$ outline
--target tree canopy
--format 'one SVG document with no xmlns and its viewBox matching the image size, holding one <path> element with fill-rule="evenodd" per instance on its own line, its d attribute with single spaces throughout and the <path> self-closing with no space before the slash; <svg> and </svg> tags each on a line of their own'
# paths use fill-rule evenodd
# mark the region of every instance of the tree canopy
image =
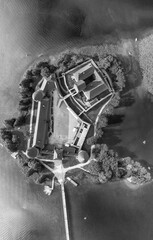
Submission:
<svg viewBox="0 0 153 240">
<path fill-rule="evenodd" d="M 25 116 L 27 115 L 20 115 L 16 120 L 14 124 L 15 127 L 19 127 L 25 125 L 27 117 Z"/>
<path fill-rule="evenodd" d="M 16 120 L 16 118 L 10 118 L 12 119 L 8 119 L 4 120 L 4 125 L 5 123 L 6 128 L 13 128 L 14 126 L 14 124 Z"/>
<path fill-rule="evenodd" d="M 106 144 L 97 144 L 93 150 L 92 155 L 95 160 L 92 160 L 89 165 L 85 166 L 84 168 L 90 172 L 90 174 L 87 173 L 88 178 L 91 179 L 92 182 L 103 183 L 110 181 L 124 179 L 122 178 L 127 178 L 131 177 L 132 181 L 132 183 L 136 184 L 140 184 L 145 183 L 151 180 L 151 176 L 149 172 L 138 162 L 133 161 L 130 157 L 124 158 L 119 158 L 118 154 L 111 149 L 110 150 Z M 95 181 L 93 181 L 93 180 L 93 175 L 95 179 Z"/>
<path fill-rule="evenodd" d="M 27 179 L 27 181 L 31 181 L 31 180 L 37 184 L 45 184 L 52 180 L 53 174 L 44 167 L 38 160 L 34 159 L 28 159 L 26 155 L 23 152 L 19 151 L 16 159 L 17 163 L 21 169 L 21 170 L 26 177 Z"/>
</svg>

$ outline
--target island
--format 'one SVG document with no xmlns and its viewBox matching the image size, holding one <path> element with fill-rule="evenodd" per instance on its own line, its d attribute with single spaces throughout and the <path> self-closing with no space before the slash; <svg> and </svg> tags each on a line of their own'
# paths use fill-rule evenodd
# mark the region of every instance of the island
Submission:
<svg viewBox="0 0 153 240">
<path fill-rule="evenodd" d="M 113 181 L 125 179 L 135 184 L 142 184 L 151 180 L 151 174 L 138 162 L 132 160 L 130 156 L 123 158 L 119 157 L 117 152 L 109 148 L 106 144 L 102 144 L 103 130 L 108 124 L 109 117 L 113 115 L 114 110 L 120 103 L 121 98 L 120 94 L 125 86 L 126 79 L 125 74 L 125 70 L 119 57 L 112 54 L 106 54 L 101 57 L 98 53 L 90 54 L 82 54 L 81 52 L 67 51 L 55 57 L 53 61 L 44 59 L 32 65 L 25 73 L 19 85 L 19 89 L 20 99 L 18 108 L 19 110 L 19 117 L 5 120 L 5 127 L 1 128 L 1 137 L 5 146 L 16 160 L 21 169 L 28 179 L 32 180 L 38 184 L 43 184 L 49 193 L 51 193 L 54 185 L 67 181 L 70 181 L 75 185 L 81 184 L 82 180 L 88 181 L 94 183 L 105 183 L 109 181 Z"/>
<path fill-rule="evenodd" d="M 13 157 L 28 181 L 33 181 L 44 186 L 44 192 L 49 195 L 53 192 L 55 186 L 60 186 L 61 188 L 66 239 L 70 239 L 64 184 L 70 181 L 75 187 L 86 182 L 93 184 L 100 184 L 110 182 L 125 180 L 134 185 L 138 186 L 151 181 L 151 175 L 148 170 L 137 161 L 135 161 L 129 156 L 123 158 L 113 149 L 103 142 L 103 134 L 104 130 L 109 124 L 110 120 L 114 113 L 114 109 L 121 103 L 121 94 L 126 84 L 126 79 L 127 75 L 124 60 L 119 55 L 106 53 L 102 55 L 96 52 L 92 53 L 88 50 L 88 54 L 81 51 L 67 51 L 51 58 L 41 60 L 34 63 L 24 74 L 19 84 L 19 89 L 20 99 L 18 109 L 19 115 L 5 120 L 4 125 L 0 130 L 2 143 Z"/>
</svg>

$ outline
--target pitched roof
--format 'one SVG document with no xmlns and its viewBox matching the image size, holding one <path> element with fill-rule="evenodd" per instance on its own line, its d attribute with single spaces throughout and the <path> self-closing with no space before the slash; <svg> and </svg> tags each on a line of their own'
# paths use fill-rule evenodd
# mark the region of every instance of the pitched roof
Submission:
<svg viewBox="0 0 153 240">
<path fill-rule="evenodd" d="M 74 77 L 76 81 L 83 80 L 87 78 L 93 74 L 94 72 L 94 67 L 90 64 L 92 63 L 90 63 L 86 64 L 86 65 L 75 72 L 73 73 L 73 77 Z"/>
<path fill-rule="evenodd" d="M 107 90 L 107 86 L 105 84 L 102 84 L 98 85 L 91 89 L 87 91 L 84 91 L 85 97 L 86 95 L 87 100 L 93 99 L 94 98 L 106 90 Z"/>
</svg>

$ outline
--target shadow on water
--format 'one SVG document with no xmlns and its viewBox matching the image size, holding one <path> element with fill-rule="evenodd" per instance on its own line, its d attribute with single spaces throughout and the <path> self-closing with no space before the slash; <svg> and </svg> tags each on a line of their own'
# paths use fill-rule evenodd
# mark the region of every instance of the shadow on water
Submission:
<svg viewBox="0 0 153 240">
<path fill-rule="evenodd" d="M 149 164 L 153 164 L 152 158 L 153 150 L 152 152 L 153 133 L 152 135 L 153 129 L 153 116 L 152 112 L 153 106 L 152 98 L 147 94 L 143 92 L 141 88 L 138 88 L 130 92 L 122 95 L 121 101 L 121 105 L 115 111 L 115 116 L 111 116 L 108 122 L 112 124 L 108 126 L 104 129 L 104 134 L 101 140 L 102 143 L 106 143 L 109 147 L 117 151 L 118 151 L 119 155 L 123 157 L 130 156 L 137 160 L 147 161 Z"/>
<path fill-rule="evenodd" d="M 107 127 L 104 129 L 104 133 L 101 139 L 99 139 L 98 143 L 101 144 L 107 144 L 110 149 L 112 149 L 118 153 L 119 153 L 120 158 L 121 157 L 125 157 L 130 156 L 133 158 L 135 158 L 135 156 L 134 152 L 130 151 L 129 149 L 124 146 L 125 147 L 121 146 L 118 146 L 121 144 L 121 140 L 120 136 L 121 134 L 121 130 L 119 129 L 115 129 L 115 127 L 113 128 Z"/>
<path fill-rule="evenodd" d="M 109 126 L 103 129 L 104 133 L 101 139 L 98 140 L 98 143 L 102 143 L 102 144 L 104 143 L 108 145 L 110 147 L 115 146 L 122 141 L 120 139 L 118 136 L 121 132 L 121 130 L 115 129 L 113 128 L 112 130 Z"/>
<path fill-rule="evenodd" d="M 125 116 L 122 114 L 123 115 L 113 114 L 115 115 L 110 115 L 108 118 L 108 125 L 110 126 L 112 124 L 118 124 L 122 122 Z"/>
<path fill-rule="evenodd" d="M 120 108 L 122 108 L 122 112 L 124 108 L 124 112 L 126 111 L 125 108 L 127 107 L 131 107 L 135 102 L 136 101 L 133 91 L 130 91 L 126 93 L 121 93 L 121 97 L 119 106 L 118 109 L 120 113 Z"/>
<path fill-rule="evenodd" d="M 136 88 L 142 84 L 143 75 L 142 74 L 142 69 L 140 67 L 138 60 L 134 57 L 130 55 L 128 56 L 130 57 L 126 57 L 120 56 L 123 66 L 125 73 L 125 77 L 126 81 L 125 83 L 125 87 L 122 92 L 122 95 Z M 135 49 L 135 53 L 137 56 L 137 49 Z M 128 69 L 126 72 L 127 66 L 128 64 Z M 128 63 L 126 62 L 129 61 Z"/>
</svg>

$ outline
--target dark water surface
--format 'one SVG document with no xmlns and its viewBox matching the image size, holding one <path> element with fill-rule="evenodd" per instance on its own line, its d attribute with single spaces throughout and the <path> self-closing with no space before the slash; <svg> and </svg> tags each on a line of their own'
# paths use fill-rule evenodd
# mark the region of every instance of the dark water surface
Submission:
<svg viewBox="0 0 153 240">
<path fill-rule="evenodd" d="M 107 35 L 115 36 L 118 39 L 123 36 L 130 37 L 135 37 L 144 31 L 152 29 L 153 21 L 153 1 L 135 0 L 64 0 L 0 0 L 0 69 L 1 73 L 0 104 L 0 123 L 7 117 L 11 116 L 15 111 L 18 99 L 17 90 L 17 85 L 25 69 L 42 53 L 47 54 L 48 52 L 51 54 L 65 50 L 69 47 L 81 46 L 91 43 L 96 44 L 100 44 Z M 127 240 L 153 240 L 153 232 L 152 228 L 153 222 L 153 183 L 137 189 L 128 188 L 125 183 L 114 183 L 100 186 L 84 186 L 77 188 L 68 187 L 68 197 L 71 221 L 71 232 L 73 240 Z M 51 239 L 56 240 L 64 240 L 64 231 L 62 223 L 62 214 L 60 193 L 58 188 L 50 198 L 43 195 L 41 187 L 26 183 L 23 176 L 16 167 L 15 163 L 5 151 L 1 148 L 0 175 L 0 205 L 1 209 L 0 214 L 0 240 L 47 240 Z M 123 122 L 115 130 L 115 127 L 109 136 L 113 136 L 115 131 L 122 154 L 131 153 L 137 158 L 148 162 L 152 165 L 152 153 L 153 133 L 152 128 L 153 124 L 152 105 L 145 97 L 141 95 L 137 99 L 136 103 L 130 108 L 125 110 L 126 116 Z M 141 142 L 146 140 L 146 146 Z"/>
<path fill-rule="evenodd" d="M 102 141 L 107 143 L 111 147 L 117 150 L 120 154 L 120 155 L 124 157 L 129 155 L 135 159 L 140 161 L 147 166 L 153 167 L 153 146 L 152 148 L 153 140 L 153 111 L 152 113 L 153 106 L 153 102 L 151 96 L 144 92 L 143 88 L 140 86 L 131 91 L 134 98 L 134 102 L 131 106 L 125 107 L 121 107 L 116 110 L 116 115 L 119 121 L 112 124 L 105 129 L 104 137 Z M 120 113 L 122 117 L 120 122 Z"/>
</svg>

